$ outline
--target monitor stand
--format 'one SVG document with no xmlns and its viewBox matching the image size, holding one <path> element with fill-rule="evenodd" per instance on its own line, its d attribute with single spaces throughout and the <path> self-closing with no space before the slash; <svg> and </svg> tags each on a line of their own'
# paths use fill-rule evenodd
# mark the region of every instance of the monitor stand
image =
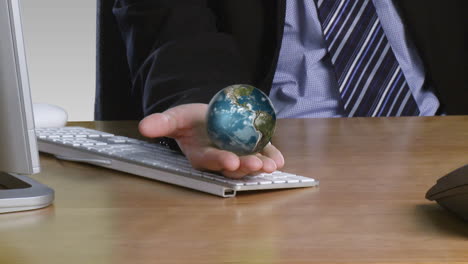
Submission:
<svg viewBox="0 0 468 264">
<path fill-rule="evenodd" d="M 11 174 L 0 172 L 0 213 L 23 211 L 36 209 L 45 207 L 51 204 L 54 198 L 54 191 L 50 188 L 26 176 Z"/>
</svg>

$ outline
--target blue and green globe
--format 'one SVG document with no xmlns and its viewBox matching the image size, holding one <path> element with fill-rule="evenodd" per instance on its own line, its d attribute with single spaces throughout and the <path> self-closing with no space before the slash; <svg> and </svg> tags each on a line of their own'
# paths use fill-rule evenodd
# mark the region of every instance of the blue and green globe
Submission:
<svg viewBox="0 0 468 264">
<path fill-rule="evenodd" d="M 231 85 L 218 92 L 210 101 L 207 114 L 207 129 L 208 135 L 214 145 L 221 149 L 230 151 L 240 155 L 246 155 L 260 152 L 269 142 L 275 131 L 276 119 L 275 111 L 272 103 L 268 97 L 260 90 L 252 86 L 240 84 L 241 85 Z"/>
</svg>

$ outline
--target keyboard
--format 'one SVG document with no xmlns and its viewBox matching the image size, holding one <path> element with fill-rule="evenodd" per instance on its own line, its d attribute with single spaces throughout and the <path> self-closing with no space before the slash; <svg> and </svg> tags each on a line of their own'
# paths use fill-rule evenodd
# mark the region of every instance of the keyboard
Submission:
<svg viewBox="0 0 468 264">
<path fill-rule="evenodd" d="M 116 170 L 164 182 L 189 188 L 223 197 L 234 197 L 240 191 L 308 187 L 317 186 L 320 182 L 311 178 L 280 171 L 246 176 L 240 179 L 230 179 L 216 173 L 193 169 L 188 160 L 180 153 L 159 144 L 90 129 L 81 127 L 63 127 L 59 128 L 36 128 L 36 133 L 39 151 L 51 154 L 59 159 L 87 163 Z"/>
</svg>

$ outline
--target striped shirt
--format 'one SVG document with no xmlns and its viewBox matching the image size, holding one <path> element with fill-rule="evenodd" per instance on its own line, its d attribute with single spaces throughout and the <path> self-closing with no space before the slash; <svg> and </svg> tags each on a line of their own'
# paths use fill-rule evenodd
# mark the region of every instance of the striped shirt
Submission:
<svg viewBox="0 0 468 264">
<path fill-rule="evenodd" d="M 318 17 L 316 5 L 313 0 L 287 0 L 286 5 L 286 11 L 283 40 L 277 67 L 270 93 L 270 97 L 280 118 L 340 117 L 344 116 L 344 109 L 338 89 L 338 85 L 323 36 L 321 24 Z M 432 89 L 423 88 L 425 77 L 424 67 L 413 45 L 408 38 L 401 20 L 396 8 L 391 0 L 373 0 L 378 15 L 382 26 L 420 110 L 422 116 L 434 115 L 439 107 L 439 102 Z"/>
</svg>

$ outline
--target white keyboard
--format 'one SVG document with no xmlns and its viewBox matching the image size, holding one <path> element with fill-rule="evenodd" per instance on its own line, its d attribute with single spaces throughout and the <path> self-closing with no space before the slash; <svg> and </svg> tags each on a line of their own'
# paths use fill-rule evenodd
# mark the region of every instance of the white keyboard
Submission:
<svg viewBox="0 0 468 264">
<path fill-rule="evenodd" d="M 201 171 L 193 169 L 187 159 L 179 153 L 161 145 L 81 127 L 65 127 L 61 128 L 36 128 L 39 151 L 52 154 L 60 159 L 88 163 L 116 170 L 197 190 L 224 197 L 234 197 L 238 191 L 306 187 L 317 186 L 319 182 L 311 178 L 278 171 L 268 174 L 250 175 L 238 180 L 230 179 L 216 173 Z"/>
</svg>

